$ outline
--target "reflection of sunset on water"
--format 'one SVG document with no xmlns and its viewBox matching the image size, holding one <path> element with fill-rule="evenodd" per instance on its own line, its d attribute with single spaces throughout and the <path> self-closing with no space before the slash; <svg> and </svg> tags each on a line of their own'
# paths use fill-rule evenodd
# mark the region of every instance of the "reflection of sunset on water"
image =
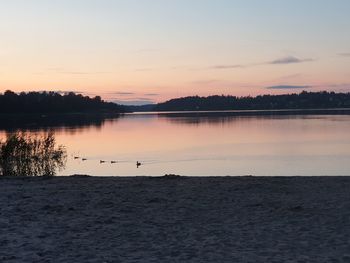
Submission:
<svg viewBox="0 0 350 263">
<path fill-rule="evenodd" d="M 349 119 L 348 115 L 314 115 L 272 116 L 232 116 L 228 114 L 218 117 L 199 116 L 191 114 L 182 114 L 176 117 L 163 114 L 134 114 L 123 116 L 117 119 L 106 119 L 101 127 L 88 126 L 59 128 L 54 129 L 58 143 L 66 145 L 69 157 L 67 167 L 63 174 L 119 175 L 162 175 L 168 173 L 174 173 L 188 175 L 243 175 L 247 174 L 262 175 L 338 175 L 345 174 L 349 167 L 347 159 L 350 155 Z M 136 169 L 137 160 L 143 164 L 140 168 Z M 99 160 L 106 160 L 105 164 L 100 164 Z M 73 156 L 79 156 L 81 159 L 74 160 Z M 112 165 L 110 161 L 118 161 Z M 88 159 L 83 162 L 81 158 Z"/>
</svg>

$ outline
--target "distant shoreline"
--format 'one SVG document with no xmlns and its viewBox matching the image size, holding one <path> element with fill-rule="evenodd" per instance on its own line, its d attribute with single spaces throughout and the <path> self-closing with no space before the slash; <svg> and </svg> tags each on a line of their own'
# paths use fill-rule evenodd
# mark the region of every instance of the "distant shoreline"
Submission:
<svg viewBox="0 0 350 263">
<path fill-rule="evenodd" d="M 335 108 L 333 109 L 289 109 L 267 110 L 239 110 L 193 111 L 181 111 L 139 112 L 120 113 L 112 112 L 88 112 L 52 113 L 38 114 L 34 113 L 22 114 L 0 114 L 0 130 L 37 129 L 43 129 L 53 127 L 69 127 L 92 126 L 101 127 L 105 121 L 112 120 L 117 120 L 124 117 L 140 116 L 144 115 L 164 117 L 184 117 L 188 116 L 193 117 L 213 118 L 218 117 L 247 117 L 282 116 L 319 115 L 350 115 L 350 108 Z"/>
<path fill-rule="evenodd" d="M 294 109 L 282 108 L 280 109 L 252 109 L 230 110 L 186 110 L 152 111 L 145 111 L 123 112 L 76 112 L 56 113 L 52 112 L 42 113 L 0 113 L 0 119 L 13 118 L 25 118 L 29 117 L 34 118 L 64 117 L 77 116 L 88 116 L 113 117 L 117 117 L 125 115 L 157 114 L 161 114 L 184 113 L 182 114 L 191 113 L 242 113 L 242 114 L 249 113 L 255 113 L 259 114 L 264 113 L 303 113 L 318 113 L 327 112 L 350 113 L 350 108 L 318 108 L 310 109 L 306 108 Z"/>
<path fill-rule="evenodd" d="M 333 111 L 341 113 L 342 112 L 350 114 L 350 108 L 317 108 L 313 109 L 272 109 L 242 110 L 201 110 L 189 111 L 185 110 L 181 111 L 182 110 L 166 111 L 152 111 L 128 112 L 123 114 L 127 115 L 150 114 L 150 115 L 155 114 L 168 114 L 184 113 L 182 114 L 191 113 L 244 113 L 270 113 L 296 113 L 294 112 L 301 113 L 321 113 L 322 111 L 327 112 L 331 112 Z"/>
</svg>

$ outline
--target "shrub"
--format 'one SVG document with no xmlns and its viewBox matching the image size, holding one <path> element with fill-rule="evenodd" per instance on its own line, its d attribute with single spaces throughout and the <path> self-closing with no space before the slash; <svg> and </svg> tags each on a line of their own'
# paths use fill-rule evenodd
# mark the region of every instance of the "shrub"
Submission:
<svg viewBox="0 0 350 263">
<path fill-rule="evenodd" d="M 67 156 L 65 148 L 62 146 L 56 146 L 56 141 L 53 133 L 49 133 L 42 135 L 32 135 L 24 133 L 14 133 L 12 134 L 8 134 L 6 140 L 0 142 L 0 171 L 1 175 L 10 176 L 50 176 L 55 175 L 57 171 L 65 167 L 66 160 Z"/>
</svg>

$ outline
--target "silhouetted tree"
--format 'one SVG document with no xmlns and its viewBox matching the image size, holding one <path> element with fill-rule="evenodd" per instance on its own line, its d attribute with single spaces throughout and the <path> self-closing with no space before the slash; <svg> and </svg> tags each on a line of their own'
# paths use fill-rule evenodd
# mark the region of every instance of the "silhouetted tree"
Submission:
<svg viewBox="0 0 350 263">
<path fill-rule="evenodd" d="M 65 166 L 66 158 L 66 149 L 62 146 L 56 146 L 55 138 L 52 132 L 41 136 L 35 136 L 22 133 L 7 134 L 6 141 L 0 142 L 0 171 L 1 175 L 12 176 L 53 176 L 57 171 Z"/>
</svg>

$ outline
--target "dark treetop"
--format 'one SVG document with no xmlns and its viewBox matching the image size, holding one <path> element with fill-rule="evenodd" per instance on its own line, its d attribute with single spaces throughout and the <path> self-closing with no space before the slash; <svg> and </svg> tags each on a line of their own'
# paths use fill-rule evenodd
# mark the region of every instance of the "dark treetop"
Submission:
<svg viewBox="0 0 350 263">
<path fill-rule="evenodd" d="M 113 103 L 104 101 L 98 96 L 91 98 L 87 96 L 83 96 L 80 94 L 76 94 L 72 92 L 62 95 L 56 92 L 27 92 L 29 93 L 22 92 L 18 94 L 8 90 L 4 94 L 0 94 L 0 114 L 25 114 L 32 113 L 36 114 L 51 113 L 57 114 L 64 113 L 106 113 L 104 112 L 113 113 L 120 113 L 125 111 L 123 106 Z"/>
</svg>

